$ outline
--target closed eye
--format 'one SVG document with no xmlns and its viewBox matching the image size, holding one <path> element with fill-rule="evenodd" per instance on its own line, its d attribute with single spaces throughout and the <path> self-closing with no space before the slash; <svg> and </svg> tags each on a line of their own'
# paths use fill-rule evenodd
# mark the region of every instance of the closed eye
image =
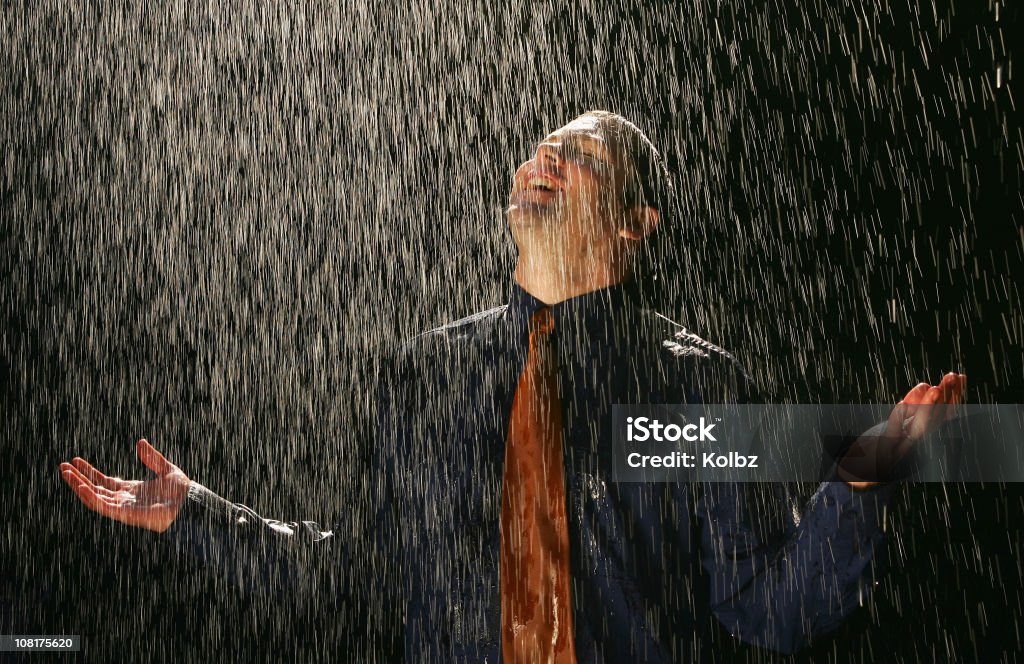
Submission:
<svg viewBox="0 0 1024 664">
<path fill-rule="evenodd" d="M 590 152 L 580 152 L 580 161 L 586 164 L 596 170 L 606 169 L 609 165 L 607 161 L 600 155 Z"/>
<path fill-rule="evenodd" d="M 600 165 L 604 160 L 596 153 L 590 150 L 586 150 L 574 145 L 566 146 L 565 154 L 567 158 L 575 160 L 585 161 Z"/>
</svg>

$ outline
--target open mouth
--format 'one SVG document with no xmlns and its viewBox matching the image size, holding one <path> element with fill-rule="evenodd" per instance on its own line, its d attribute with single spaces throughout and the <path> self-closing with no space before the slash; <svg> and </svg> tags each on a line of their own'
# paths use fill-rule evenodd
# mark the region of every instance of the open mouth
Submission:
<svg viewBox="0 0 1024 664">
<path fill-rule="evenodd" d="M 541 191 L 552 192 L 557 191 L 557 187 L 554 185 L 553 181 L 547 178 L 534 176 L 529 179 L 526 184 L 526 190 L 531 191 Z"/>
</svg>

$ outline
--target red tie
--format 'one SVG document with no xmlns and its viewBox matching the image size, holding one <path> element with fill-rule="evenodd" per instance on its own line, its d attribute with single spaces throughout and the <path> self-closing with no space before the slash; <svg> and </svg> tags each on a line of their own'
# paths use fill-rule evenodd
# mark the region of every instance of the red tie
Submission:
<svg viewBox="0 0 1024 664">
<path fill-rule="evenodd" d="M 558 389 L 557 366 L 549 338 L 555 324 L 551 310 L 545 306 L 531 316 L 528 357 L 518 383 L 512 406 L 505 459 L 501 521 L 500 579 L 501 583 L 502 649 L 504 664 L 575 663 L 563 455 L 562 413 Z"/>
</svg>

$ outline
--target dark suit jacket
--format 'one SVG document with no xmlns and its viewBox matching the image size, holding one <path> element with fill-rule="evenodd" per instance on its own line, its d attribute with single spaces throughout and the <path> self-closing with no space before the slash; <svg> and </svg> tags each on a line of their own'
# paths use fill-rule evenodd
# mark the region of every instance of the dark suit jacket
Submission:
<svg viewBox="0 0 1024 664">
<path fill-rule="evenodd" d="M 738 362 L 728 353 L 657 314 L 634 306 L 630 291 L 620 285 L 554 305 L 565 430 L 565 467 L 570 536 L 576 649 L 581 662 L 666 662 L 705 658 L 713 646 L 712 616 L 738 639 L 789 652 L 836 628 L 873 587 L 871 562 L 883 541 L 879 516 L 892 488 L 854 493 L 843 482 L 824 482 L 801 510 L 775 485 L 618 484 L 611 481 L 610 407 L 617 403 L 730 403 L 751 400 L 754 386 Z M 381 380 L 372 458 L 358 502 L 348 501 L 340 526 L 328 531 L 314 522 L 285 522 L 262 518 L 246 507 L 228 502 L 196 483 L 190 492 L 190 503 L 168 533 L 175 542 L 255 590 L 285 595 L 320 586 L 340 620 L 366 620 L 370 630 L 394 637 L 409 661 L 500 661 L 499 528 L 504 446 L 512 397 L 526 353 L 527 319 L 541 303 L 517 287 L 509 303 L 418 336 Z"/>
</svg>

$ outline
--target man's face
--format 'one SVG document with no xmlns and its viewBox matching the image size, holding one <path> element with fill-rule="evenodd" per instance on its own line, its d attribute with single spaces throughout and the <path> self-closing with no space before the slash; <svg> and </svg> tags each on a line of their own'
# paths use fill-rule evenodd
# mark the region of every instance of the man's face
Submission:
<svg viewBox="0 0 1024 664">
<path fill-rule="evenodd" d="M 540 142 L 533 157 L 521 165 L 514 175 L 507 212 L 508 221 L 514 237 L 520 245 L 537 231 L 563 245 L 550 249 L 565 252 L 585 250 L 587 246 L 616 244 L 625 212 L 623 190 L 626 174 L 631 166 L 627 157 L 607 139 L 597 118 L 584 115 L 553 132 Z"/>
</svg>

